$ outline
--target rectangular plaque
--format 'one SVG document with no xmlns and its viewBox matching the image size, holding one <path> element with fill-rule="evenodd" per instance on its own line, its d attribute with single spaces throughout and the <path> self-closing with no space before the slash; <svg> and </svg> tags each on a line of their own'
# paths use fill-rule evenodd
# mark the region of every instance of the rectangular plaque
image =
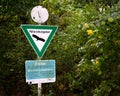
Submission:
<svg viewBox="0 0 120 96">
<path fill-rule="evenodd" d="M 34 84 L 37 83 L 46 83 L 55 82 L 56 78 L 55 64 L 55 60 L 26 60 L 25 64 L 26 72 L 26 82 Z"/>
</svg>

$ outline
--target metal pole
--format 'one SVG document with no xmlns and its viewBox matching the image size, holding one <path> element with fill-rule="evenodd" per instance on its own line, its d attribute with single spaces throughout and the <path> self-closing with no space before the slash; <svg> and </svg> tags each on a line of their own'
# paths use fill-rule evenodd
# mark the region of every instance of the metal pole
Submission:
<svg viewBox="0 0 120 96">
<path fill-rule="evenodd" d="M 38 96 L 42 96 L 42 83 L 39 82 L 38 85 Z M 37 60 L 41 60 L 41 59 L 38 55 Z M 39 25 L 41 25 L 40 23 Z M 41 3 L 41 0 L 40 1 Z"/>
<path fill-rule="evenodd" d="M 42 96 L 42 83 L 39 82 L 38 85 L 38 96 Z M 41 59 L 38 55 L 37 60 L 41 60 Z"/>
<path fill-rule="evenodd" d="M 38 83 L 38 96 L 42 96 L 42 83 Z"/>
<path fill-rule="evenodd" d="M 42 96 L 42 83 L 39 82 L 38 85 L 38 96 Z M 37 57 L 37 60 L 41 60 L 41 58 L 39 57 Z"/>
</svg>

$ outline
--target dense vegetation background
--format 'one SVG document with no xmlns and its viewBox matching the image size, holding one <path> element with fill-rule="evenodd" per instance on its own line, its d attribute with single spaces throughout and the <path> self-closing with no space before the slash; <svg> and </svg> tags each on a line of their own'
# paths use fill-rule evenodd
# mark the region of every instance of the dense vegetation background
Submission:
<svg viewBox="0 0 120 96">
<path fill-rule="evenodd" d="M 29 85 L 25 83 L 25 60 L 29 60 L 29 59 L 33 60 L 38 59 L 34 51 L 28 42 L 21 29 L 20 28 L 20 24 L 37 24 L 32 21 L 30 16 L 30 12 L 33 7 L 37 5 L 41 5 L 47 8 L 49 12 L 49 20 L 44 25 L 55 25 L 60 26 L 56 34 L 48 48 L 42 59 L 44 60 L 51 59 L 55 59 L 56 63 L 57 79 L 55 83 L 47 84 L 43 84 L 42 93 L 46 96 L 119 96 L 120 92 L 120 26 L 120 0 L 15 0 L 13 3 L 13 0 L 1 0 L 0 3 L 0 65 L 0 96 L 37 96 L 37 85 Z"/>
</svg>

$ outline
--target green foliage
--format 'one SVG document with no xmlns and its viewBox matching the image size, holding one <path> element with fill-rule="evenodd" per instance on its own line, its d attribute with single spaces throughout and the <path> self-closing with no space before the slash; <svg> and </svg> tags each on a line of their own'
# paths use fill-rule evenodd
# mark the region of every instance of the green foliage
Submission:
<svg viewBox="0 0 120 96">
<path fill-rule="evenodd" d="M 59 29 L 56 34 L 45 55 L 44 58 L 55 58 L 55 59 L 57 63 L 57 79 L 56 83 L 52 85 L 56 88 L 52 89 L 51 86 L 52 94 L 60 96 L 71 96 L 75 95 L 82 96 L 102 96 L 107 96 L 115 94 L 117 95 L 115 96 L 119 95 L 119 71 L 115 71 L 119 69 L 119 55 L 120 57 L 119 51 L 120 47 L 118 46 L 120 45 L 119 40 L 120 37 L 119 32 L 119 3 L 111 8 L 109 6 L 105 6 L 99 7 L 98 5 L 96 10 L 95 2 L 88 4 L 87 4 L 81 8 L 77 7 L 76 9 L 76 6 L 74 2 L 59 2 L 57 1 L 51 4 L 52 0 L 51 2 L 48 0 L 48 1 L 43 3 L 49 8 L 50 14 L 51 12 L 50 18 L 47 24 L 50 24 L 59 25 Z M 61 86 L 67 90 L 63 90 L 59 89 Z M 49 2 L 49 6 L 45 3 Z"/>
<path fill-rule="evenodd" d="M 83 54 L 82 58 L 78 65 L 76 67 L 76 72 L 77 74 L 75 78 L 76 81 L 73 82 L 73 86 L 78 86 L 79 94 L 82 95 L 88 94 L 91 96 L 108 96 L 112 95 L 119 96 L 120 87 L 119 84 L 119 70 L 118 72 L 119 64 L 120 60 L 119 59 L 120 54 L 119 53 L 120 45 L 119 41 L 120 35 L 119 30 L 120 32 L 119 24 L 120 24 L 119 20 L 120 18 L 119 13 L 120 3 L 119 3 L 113 7 L 109 12 L 104 11 L 95 16 L 95 18 L 93 18 L 93 20 L 88 19 L 86 28 L 83 30 L 86 31 L 87 29 L 87 34 L 88 34 L 87 38 L 88 38 L 83 46 L 82 45 L 79 49 L 80 54 Z M 92 13 L 93 14 L 92 12 L 90 15 L 90 17 Z M 86 15 L 89 16 L 89 15 L 90 14 Z"/>
<path fill-rule="evenodd" d="M 120 82 L 119 84 L 120 78 L 120 58 L 119 60 L 120 54 L 120 32 L 119 34 L 120 29 L 119 24 L 120 26 L 120 3 L 117 2 L 120 0 L 58 0 L 42 0 L 39 3 L 38 0 L 30 0 L 16 1 L 12 2 L 12 0 L 1 0 L 0 6 L 1 10 L 0 15 L 1 13 L 0 20 L 1 24 L 0 25 L 0 39 L 1 43 L 0 52 L 0 64 L 1 62 L 0 71 L 0 93 L 3 96 L 26 96 L 30 95 L 35 96 L 37 95 L 37 85 L 31 85 L 25 84 L 25 74 L 24 61 L 28 59 L 36 59 L 36 55 L 20 28 L 20 24 L 30 23 L 35 24 L 31 19 L 29 15 L 31 8 L 38 4 L 39 4 L 47 8 L 49 12 L 49 20 L 44 24 L 49 25 L 57 25 L 59 28 L 56 34 L 48 48 L 42 59 L 55 59 L 56 63 L 57 79 L 55 83 L 49 84 L 43 84 L 42 93 L 46 96 L 114 96 L 119 96 L 120 92 Z"/>
<path fill-rule="evenodd" d="M 1 0 L 0 3 L 0 10 L 1 8 L 0 15 L 1 13 L 0 18 L 0 39 L 1 43 L 0 48 L 0 62 L 1 66 L 0 67 L 0 95 L 3 96 L 27 96 L 30 91 L 30 87 L 26 84 L 25 83 L 25 74 L 24 65 L 24 61 L 29 58 L 35 58 L 35 55 L 29 50 L 32 50 L 20 28 L 20 24 L 23 23 L 29 22 L 28 19 L 29 18 L 27 13 L 30 9 L 35 3 L 35 0 L 34 1 L 30 0 L 31 2 L 25 0 L 19 1 L 17 0 L 13 2 L 12 0 Z M 30 3 L 33 2 L 33 4 Z"/>
</svg>

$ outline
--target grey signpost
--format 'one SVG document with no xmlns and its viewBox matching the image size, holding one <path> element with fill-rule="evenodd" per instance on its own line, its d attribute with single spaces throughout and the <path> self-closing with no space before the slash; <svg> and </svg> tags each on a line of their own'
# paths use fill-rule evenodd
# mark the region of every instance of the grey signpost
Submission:
<svg viewBox="0 0 120 96">
<path fill-rule="evenodd" d="M 47 22 L 48 16 L 49 15 L 47 9 L 42 7 L 43 6 L 36 6 L 32 9 L 31 13 L 31 17 L 33 20 L 34 21 L 38 23 L 39 24 L 44 23 L 46 20 Z M 41 93 L 42 85 L 39 81 L 38 86 L 38 96 L 42 96 L 42 91 Z M 38 59 L 42 59 L 40 58 L 38 57 Z"/>
<path fill-rule="evenodd" d="M 42 83 L 38 83 L 38 96 L 42 96 L 42 91 L 41 93 L 42 87 Z"/>
<path fill-rule="evenodd" d="M 52 26 L 40 25 L 43 23 L 47 21 L 49 16 L 47 9 L 42 7 L 43 6 L 35 6 L 31 11 L 31 18 L 32 18 L 34 22 L 38 23 L 38 25 L 31 25 L 23 24 L 21 25 L 21 29 L 22 29 L 29 42 L 32 46 L 36 53 L 38 57 L 38 60 L 26 60 L 25 64 L 26 74 L 26 82 L 29 84 L 38 84 L 38 96 L 42 96 L 42 91 L 41 93 L 42 87 L 42 83 L 46 83 L 55 82 L 56 78 L 55 65 L 55 60 L 41 60 L 41 58 L 46 50 L 57 29 L 57 26 Z"/>
</svg>

